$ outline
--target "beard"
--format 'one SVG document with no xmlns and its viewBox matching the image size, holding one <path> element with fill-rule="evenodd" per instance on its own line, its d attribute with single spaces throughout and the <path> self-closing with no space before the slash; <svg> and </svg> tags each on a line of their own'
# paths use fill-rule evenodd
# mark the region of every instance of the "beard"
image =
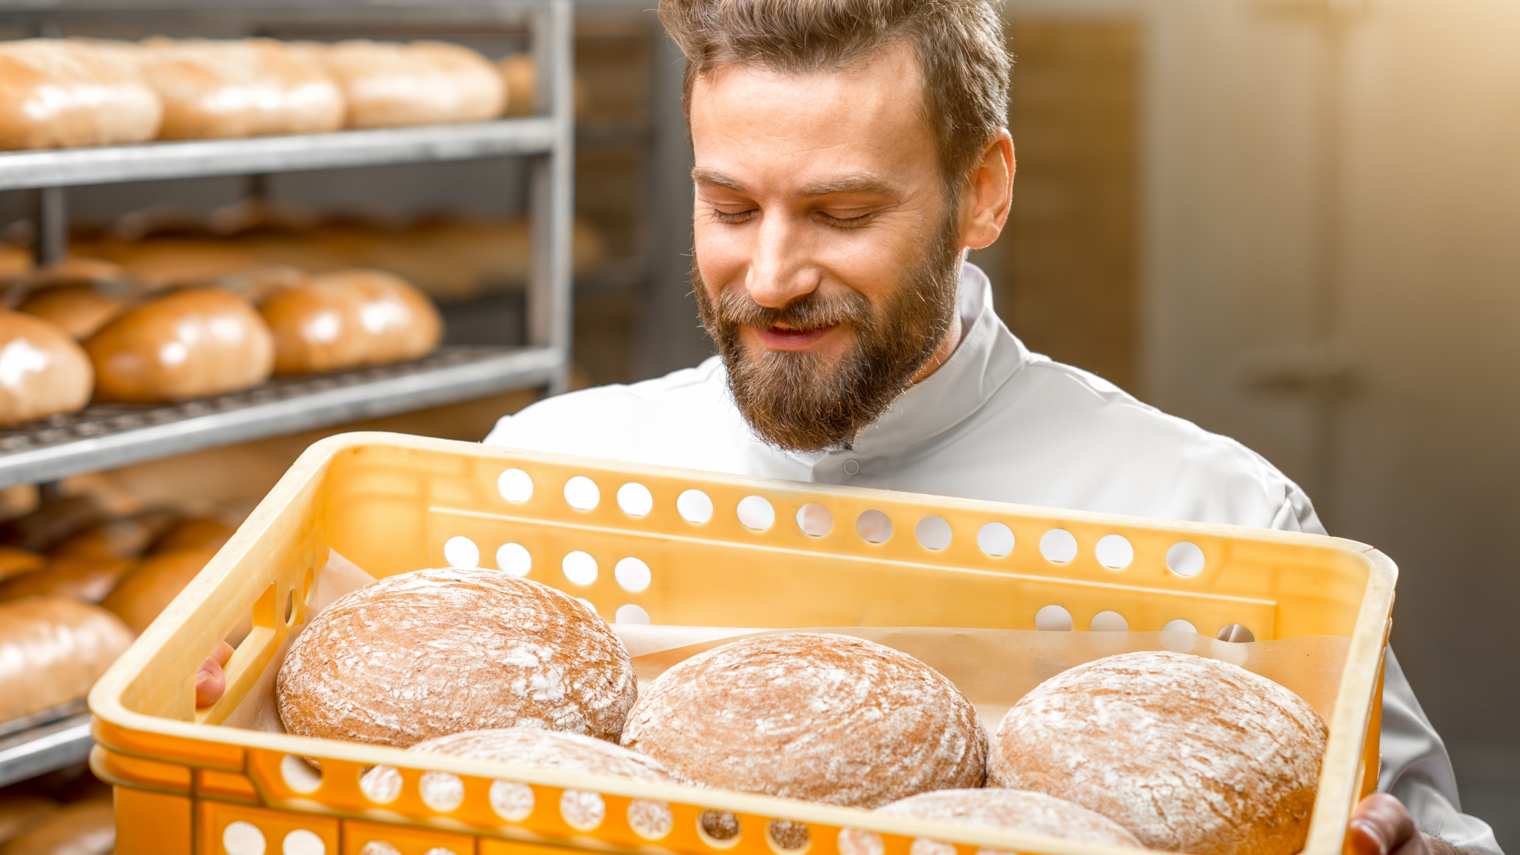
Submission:
<svg viewBox="0 0 1520 855">
<path fill-rule="evenodd" d="M 864 429 L 877 421 L 911 384 L 914 377 L 935 353 L 956 317 L 961 260 L 956 219 L 952 216 L 941 223 L 935 236 L 890 291 L 878 313 L 861 293 L 851 290 L 827 297 L 814 291 L 774 309 L 757 304 L 743 288 L 726 288 L 715 300 L 707 290 L 694 258 L 691 275 L 703 327 L 714 341 L 726 367 L 730 393 L 744 418 L 760 438 L 781 449 L 813 453 L 845 447 Z M 835 359 L 811 352 L 770 351 L 750 352 L 740 338 L 744 327 L 766 328 L 779 325 L 799 331 L 840 324 L 854 330 L 853 346 Z"/>
</svg>

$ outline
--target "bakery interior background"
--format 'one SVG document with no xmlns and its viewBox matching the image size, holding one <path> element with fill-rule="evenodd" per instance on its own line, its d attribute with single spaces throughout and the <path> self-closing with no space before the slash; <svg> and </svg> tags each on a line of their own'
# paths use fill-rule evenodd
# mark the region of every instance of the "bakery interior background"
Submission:
<svg viewBox="0 0 1520 855">
<path fill-rule="evenodd" d="M 1011 225 L 1001 241 L 975 258 L 991 274 L 1000 314 L 1031 348 L 1099 373 L 1161 408 L 1242 440 L 1304 484 L 1332 533 L 1377 545 L 1402 567 L 1392 640 L 1428 714 L 1450 745 L 1467 810 L 1493 823 L 1503 846 L 1520 848 L 1520 668 L 1520 189 L 1520 5 L 1492 0 L 1008 0 L 1008 36 L 1017 58 L 1010 119 L 1019 165 Z M 632 381 L 694 363 L 709 353 L 688 294 L 689 166 L 679 104 L 680 62 L 645 3 L 586 0 L 577 9 L 578 96 L 576 371 L 578 384 Z M 214 252 L 218 233 L 251 195 L 316 214 L 311 230 L 364 227 L 399 236 L 421 218 L 466 217 L 493 225 L 504 256 L 487 277 L 398 239 L 399 261 L 441 302 L 453 342 L 509 342 L 523 338 L 522 248 L 504 239 L 526 196 L 521 163 L 488 162 L 84 187 L 67 193 L 76 246 L 114 230 L 150 247 Z M 254 501 L 314 435 L 310 433 L 126 468 L 103 476 L 150 499 L 156 494 Z M 165 18 L 105 18 L 70 36 L 245 36 L 236 23 L 211 11 Z M 382 426 L 478 440 L 495 416 L 528 400 L 519 394 L 386 421 Z M 443 29 L 343 33 L 348 36 L 454 39 L 496 57 L 520 46 L 514 36 Z M 25 242 L 32 200 L 26 192 L 0 193 L 3 239 Z M 0 19 L 0 39 L 27 35 Z"/>
</svg>

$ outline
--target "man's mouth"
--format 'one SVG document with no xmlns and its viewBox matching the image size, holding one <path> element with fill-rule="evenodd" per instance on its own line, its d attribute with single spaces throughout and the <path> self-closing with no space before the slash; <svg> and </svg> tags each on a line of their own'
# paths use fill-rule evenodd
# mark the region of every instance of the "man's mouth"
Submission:
<svg viewBox="0 0 1520 855">
<path fill-rule="evenodd" d="M 769 350 L 782 351 L 798 351 L 807 349 L 813 346 L 837 328 L 838 324 L 804 329 L 794 329 L 780 326 L 762 327 L 753 327 L 762 346 Z"/>
</svg>

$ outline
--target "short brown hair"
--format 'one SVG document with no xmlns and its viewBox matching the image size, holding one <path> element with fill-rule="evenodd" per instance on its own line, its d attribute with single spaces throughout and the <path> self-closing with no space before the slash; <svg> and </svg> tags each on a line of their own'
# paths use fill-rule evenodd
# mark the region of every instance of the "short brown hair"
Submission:
<svg viewBox="0 0 1520 855">
<path fill-rule="evenodd" d="M 684 100 L 689 127 L 691 94 L 697 77 L 726 64 L 755 65 L 793 73 L 845 68 L 892 44 L 904 43 L 915 52 L 925 83 L 926 120 L 937 139 L 939 159 L 948 190 L 958 191 L 980 160 L 985 145 L 1006 123 L 1010 66 L 999 14 L 990 0 L 661 0 L 658 11 L 668 32 L 686 56 Z"/>
</svg>

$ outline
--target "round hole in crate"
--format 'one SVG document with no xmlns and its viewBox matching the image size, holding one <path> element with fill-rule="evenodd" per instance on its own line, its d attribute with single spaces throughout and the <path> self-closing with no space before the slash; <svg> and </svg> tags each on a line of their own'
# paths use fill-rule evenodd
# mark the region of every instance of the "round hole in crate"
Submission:
<svg viewBox="0 0 1520 855">
<path fill-rule="evenodd" d="M 727 849 L 737 844 L 742 832 L 741 822 L 735 814 L 727 811 L 705 810 L 699 815 L 697 825 L 699 836 L 710 847 L 718 849 Z"/>
<path fill-rule="evenodd" d="M 927 516 L 920 520 L 915 529 L 915 537 L 923 547 L 933 550 L 940 550 L 945 548 L 951 543 L 952 535 L 950 524 L 940 516 Z"/>
<path fill-rule="evenodd" d="M 1191 542 L 1182 541 L 1172 546 L 1167 553 L 1166 560 L 1168 568 L 1178 576 L 1187 577 L 1197 576 L 1204 568 L 1205 560 L 1202 550 Z"/>
<path fill-rule="evenodd" d="M 857 829 L 843 829 L 839 832 L 837 846 L 841 855 L 884 855 L 885 845 L 879 833 Z"/>
<path fill-rule="evenodd" d="M 651 512 L 653 507 L 653 497 L 648 488 L 638 482 L 630 482 L 622 486 L 617 493 L 617 500 L 620 508 L 630 516 L 641 517 Z"/>
<path fill-rule="evenodd" d="M 1127 621 L 1123 616 L 1114 611 L 1102 611 L 1095 615 L 1090 623 L 1090 630 L 1097 632 L 1127 632 L 1129 628 Z"/>
<path fill-rule="evenodd" d="M 372 840 L 365 843 L 361 849 L 359 855 L 403 855 L 394 845 L 387 842 Z"/>
<path fill-rule="evenodd" d="M 711 519 L 713 512 L 713 504 L 711 498 L 701 490 L 688 490 L 680 494 L 677 500 L 677 511 L 687 521 L 696 524 L 705 523 Z"/>
<path fill-rule="evenodd" d="M 360 776 L 359 784 L 361 792 L 372 802 L 379 804 L 388 804 L 398 799 L 403 787 L 403 780 L 397 768 L 382 765 L 374 767 Z"/>
<path fill-rule="evenodd" d="M 1101 565 L 1111 570 L 1123 570 L 1132 563 L 1134 555 L 1133 548 L 1129 541 L 1121 535 L 1111 534 L 1100 539 L 1095 546 L 1095 556 Z"/>
<path fill-rule="evenodd" d="M 605 817 L 605 802 L 600 794 L 581 790 L 567 789 L 562 794 L 560 801 L 560 812 L 566 823 L 579 831 L 592 831 L 600 825 Z"/>
<path fill-rule="evenodd" d="M 1070 631 L 1074 629 L 1074 621 L 1068 610 L 1061 606 L 1052 604 L 1043 607 L 1037 612 L 1035 621 L 1037 630 L 1050 631 Z"/>
<path fill-rule="evenodd" d="M 600 493 L 596 483 L 586 476 L 575 476 L 568 480 L 564 488 L 564 495 L 567 502 L 573 507 L 579 510 L 592 510 L 598 506 L 600 498 Z"/>
<path fill-rule="evenodd" d="M 287 597 L 284 609 L 283 616 L 284 623 L 288 626 L 293 625 L 295 619 L 296 607 L 296 593 L 294 589 L 287 590 Z"/>
<path fill-rule="evenodd" d="M 499 493 L 505 500 L 516 503 L 522 503 L 527 501 L 531 498 L 533 491 L 533 482 L 526 472 L 520 469 L 513 468 L 505 471 L 499 476 L 497 484 Z"/>
<path fill-rule="evenodd" d="M 574 584 L 583 586 L 591 584 L 596 581 L 598 574 L 598 566 L 596 560 L 587 553 L 580 551 L 572 551 L 566 555 L 562 562 L 562 569 L 566 578 Z"/>
<path fill-rule="evenodd" d="M 924 838 L 916 838 L 909 847 L 909 855 L 956 855 L 956 849 L 949 844 Z"/>
<path fill-rule="evenodd" d="M 1174 619 L 1165 624 L 1162 629 L 1163 632 L 1180 632 L 1197 634 L 1197 628 L 1190 622 L 1183 619 Z"/>
<path fill-rule="evenodd" d="M 1076 557 L 1078 550 L 1077 540 L 1070 532 L 1063 529 L 1051 529 L 1042 536 L 1040 543 L 1041 554 L 1049 561 L 1053 563 L 1068 563 Z"/>
<path fill-rule="evenodd" d="M 992 522 L 986 524 L 979 530 L 977 540 L 979 548 L 990 557 L 997 558 L 1005 557 L 1013 551 L 1015 544 L 1015 538 L 1013 532 L 1006 524 L 999 522 Z"/>
<path fill-rule="evenodd" d="M 614 616 L 615 623 L 626 625 L 652 625 L 652 618 L 645 609 L 635 604 L 624 604 L 617 609 Z"/>
<path fill-rule="evenodd" d="M 856 526 L 857 532 L 862 539 L 870 543 L 879 544 L 889 540 L 893 532 L 893 526 L 891 520 L 884 512 L 874 509 L 869 509 L 862 512 L 857 519 Z"/>
<path fill-rule="evenodd" d="M 504 820 L 511 822 L 519 822 L 526 819 L 533 811 L 535 800 L 534 793 L 531 787 L 522 783 L 504 780 L 494 780 L 490 788 L 488 795 L 493 811 Z"/>
<path fill-rule="evenodd" d="M 1234 643 L 1248 643 L 1256 641 L 1254 635 L 1248 627 L 1240 624 L 1230 624 L 1220 629 L 1216 636 L 1219 641 Z"/>
<path fill-rule="evenodd" d="M 281 775 L 286 784 L 297 793 L 308 794 L 316 791 L 322 785 L 322 774 L 318 768 L 299 756 L 291 755 L 286 755 L 282 758 L 280 766 Z"/>
<path fill-rule="evenodd" d="M 751 495 L 744 498 L 738 503 L 737 512 L 740 521 L 746 528 L 756 531 L 767 531 L 775 522 L 775 511 L 770 502 L 763 497 Z"/>
<path fill-rule="evenodd" d="M 624 590 L 634 593 L 641 592 L 648 588 L 652 580 L 651 570 L 645 562 L 636 557 L 628 557 L 620 560 L 615 566 L 614 573 L 616 581 Z"/>
<path fill-rule="evenodd" d="M 672 829 L 674 825 L 673 812 L 667 803 L 645 800 L 632 800 L 628 806 L 627 817 L 630 827 L 642 838 L 653 841 L 664 838 Z"/>
<path fill-rule="evenodd" d="M 478 545 L 468 537 L 462 536 L 454 536 L 447 540 L 444 547 L 444 557 L 449 567 L 469 569 L 478 567 L 480 562 L 480 551 Z"/>
<path fill-rule="evenodd" d="M 822 537 L 828 534 L 832 529 L 833 522 L 831 512 L 823 505 L 816 503 L 808 503 L 799 508 L 796 519 L 799 528 L 804 534 L 814 537 Z"/>
<path fill-rule="evenodd" d="M 322 839 L 314 832 L 304 829 L 299 829 L 289 832 L 284 838 L 282 844 L 282 855 L 325 855 L 326 847 Z"/>
<path fill-rule="evenodd" d="M 810 834 L 807 824 L 788 820 L 774 819 L 767 824 L 767 840 L 776 852 L 799 853 L 806 850 L 810 843 Z"/>
<path fill-rule="evenodd" d="M 459 855 L 455 850 L 445 847 L 434 847 L 425 851 L 422 855 Z"/>
<path fill-rule="evenodd" d="M 263 833 L 254 825 L 245 821 L 234 821 L 226 826 L 222 835 L 222 846 L 229 855 L 262 855 L 266 850 L 266 843 Z"/>
<path fill-rule="evenodd" d="M 499 547 L 496 553 L 496 561 L 499 569 L 513 575 L 521 577 L 529 574 L 532 564 L 532 557 L 528 550 L 518 543 L 508 542 Z"/>
<path fill-rule="evenodd" d="M 419 791 L 423 802 L 434 811 L 449 812 L 459 807 L 464 798 L 464 786 L 462 780 L 452 773 L 432 771 L 423 774 L 419 782 Z"/>
</svg>

